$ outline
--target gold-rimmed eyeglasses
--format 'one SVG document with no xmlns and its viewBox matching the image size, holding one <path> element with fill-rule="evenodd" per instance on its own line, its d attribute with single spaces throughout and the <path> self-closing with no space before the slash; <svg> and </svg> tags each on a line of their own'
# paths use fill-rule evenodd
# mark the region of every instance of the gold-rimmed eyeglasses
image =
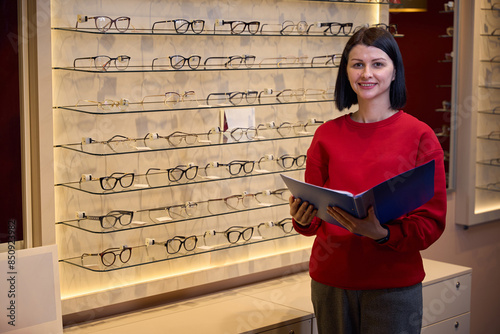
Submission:
<svg viewBox="0 0 500 334">
<path fill-rule="evenodd" d="M 167 106 L 171 108 L 178 104 L 179 102 L 194 101 L 196 100 L 196 93 L 193 91 L 186 91 L 182 94 L 175 92 L 167 92 L 164 94 L 152 95 L 144 96 L 139 104 L 143 105 L 147 103 L 159 103 L 158 98 L 163 98 L 161 102 L 163 102 Z M 156 101 L 147 101 L 152 99 L 156 99 Z"/>
<path fill-rule="evenodd" d="M 118 101 L 109 99 L 105 99 L 104 101 L 82 100 L 78 100 L 76 104 L 75 103 L 75 107 L 78 107 L 83 102 L 96 104 L 98 108 L 104 111 L 113 111 L 115 110 L 122 111 L 126 110 L 129 106 L 131 102 L 127 99 L 123 98 L 119 100 Z"/>
</svg>

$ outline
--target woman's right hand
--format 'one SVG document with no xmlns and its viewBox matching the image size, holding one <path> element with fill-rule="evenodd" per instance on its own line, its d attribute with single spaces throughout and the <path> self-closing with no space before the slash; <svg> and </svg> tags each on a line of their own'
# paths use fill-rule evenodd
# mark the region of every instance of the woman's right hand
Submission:
<svg viewBox="0 0 500 334">
<path fill-rule="evenodd" d="M 308 226 L 316 215 L 318 210 L 312 205 L 307 202 L 302 202 L 301 199 L 290 196 L 289 199 L 290 210 L 290 214 L 299 225 L 304 226 Z"/>
</svg>

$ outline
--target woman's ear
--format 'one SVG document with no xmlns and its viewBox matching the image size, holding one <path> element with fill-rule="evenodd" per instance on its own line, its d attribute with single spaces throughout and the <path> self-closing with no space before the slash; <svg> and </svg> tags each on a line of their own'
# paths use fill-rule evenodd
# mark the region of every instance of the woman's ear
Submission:
<svg viewBox="0 0 500 334">
<path fill-rule="evenodd" d="M 394 69 L 393 74 L 392 81 L 394 81 L 396 76 L 396 69 Z"/>
</svg>

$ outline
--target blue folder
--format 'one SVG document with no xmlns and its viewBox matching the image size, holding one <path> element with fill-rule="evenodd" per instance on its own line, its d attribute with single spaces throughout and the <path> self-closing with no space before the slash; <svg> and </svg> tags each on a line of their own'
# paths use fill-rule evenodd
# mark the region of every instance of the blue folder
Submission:
<svg viewBox="0 0 500 334">
<path fill-rule="evenodd" d="M 327 206 L 336 206 L 358 218 L 363 218 L 367 216 L 367 211 L 370 206 L 374 206 L 375 214 L 381 224 L 386 223 L 420 207 L 434 196 L 434 180 L 435 162 L 432 160 L 389 179 L 359 194 L 355 195 L 348 192 L 329 189 L 305 183 L 281 174 L 286 185 L 295 198 L 299 198 L 312 204 L 318 209 L 317 216 L 323 220 L 332 224 L 339 225 L 337 221 L 327 213 Z"/>
</svg>

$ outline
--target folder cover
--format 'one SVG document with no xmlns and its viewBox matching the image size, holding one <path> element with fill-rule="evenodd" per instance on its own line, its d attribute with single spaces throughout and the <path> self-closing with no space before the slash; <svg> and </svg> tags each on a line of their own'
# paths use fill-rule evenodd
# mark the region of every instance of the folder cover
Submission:
<svg viewBox="0 0 500 334">
<path fill-rule="evenodd" d="M 318 209 L 317 216 L 328 223 L 341 226 L 334 218 L 327 213 L 327 206 L 336 206 L 358 218 L 363 218 L 367 216 L 367 211 L 370 206 L 374 206 L 375 214 L 381 224 L 386 223 L 422 206 L 434 196 L 434 178 L 435 162 L 432 160 L 389 179 L 359 194 L 355 195 L 348 192 L 329 189 L 305 183 L 281 174 L 282 179 L 295 198 L 299 198 L 312 204 Z"/>
</svg>

